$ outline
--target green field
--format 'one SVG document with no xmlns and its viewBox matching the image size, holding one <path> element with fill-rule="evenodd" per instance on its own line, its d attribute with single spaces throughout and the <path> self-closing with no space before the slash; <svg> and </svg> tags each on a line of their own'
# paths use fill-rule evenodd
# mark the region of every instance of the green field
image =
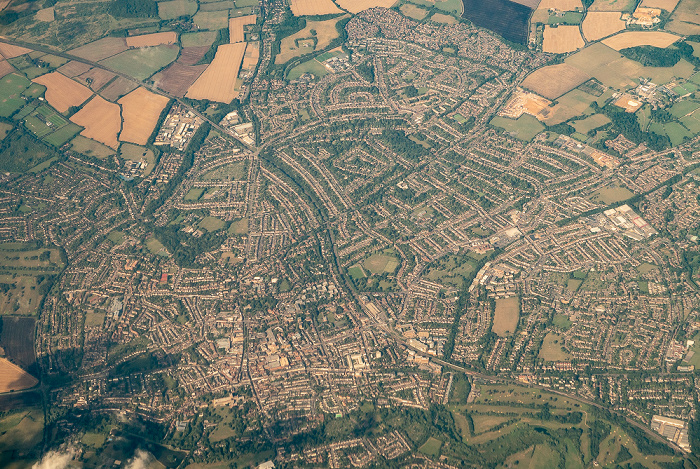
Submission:
<svg viewBox="0 0 700 469">
<path fill-rule="evenodd" d="M 287 76 L 288 81 L 295 80 L 299 78 L 302 74 L 306 73 L 310 73 L 314 75 L 317 79 L 322 77 L 328 74 L 329 72 L 323 65 L 314 59 L 307 61 L 300 64 L 290 70 Z"/>
<path fill-rule="evenodd" d="M 158 14 L 161 18 L 166 20 L 173 19 L 183 16 L 192 16 L 197 10 L 198 6 L 196 1 L 188 0 L 173 0 L 169 1 L 158 2 Z"/>
<path fill-rule="evenodd" d="M 349 268 L 348 269 L 348 274 L 355 280 L 363 278 L 366 278 L 367 276 L 364 271 L 360 265 L 355 265 Z"/>
<path fill-rule="evenodd" d="M 209 216 L 204 218 L 203 220 L 199 222 L 198 226 L 204 229 L 209 232 L 217 231 L 223 228 L 225 224 L 224 221 L 218 218 Z"/>
<path fill-rule="evenodd" d="M 210 11 L 211 12 L 203 11 L 199 11 L 193 18 L 193 22 L 201 29 L 213 31 L 226 28 L 228 25 L 228 16 L 222 12 Z"/>
<path fill-rule="evenodd" d="M 562 24 L 567 25 L 577 25 L 581 23 L 583 17 L 583 13 L 579 12 L 567 11 L 562 16 L 554 15 L 549 16 L 548 23 L 550 25 Z"/>
<path fill-rule="evenodd" d="M 246 176 L 246 163 L 243 161 L 229 164 L 217 168 L 202 175 L 199 179 L 206 181 L 224 181 L 243 180 Z"/>
<path fill-rule="evenodd" d="M 569 359 L 572 357 L 564 350 L 562 337 L 558 334 L 551 332 L 546 335 L 538 356 L 546 361 L 564 361 Z"/>
<path fill-rule="evenodd" d="M 114 150 L 96 141 L 77 135 L 71 142 L 71 150 L 82 154 L 100 159 L 106 158 L 114 154 Z"/>
<path fill-rule="evenodd" d="M 193 188 L 185 195 L 184 200 L 187 201 L 195 201 L 199 200 L 205 191 L 207 189 L 201 188 Z"/>
<path fill-rule="evenodd" d="M 147 163 L 146 169 L 143 173 L 144 177 L 148 176 L 154 168 L 155 164 L 155 156 L 152 150 L 141 146 L 129 143 L 122 143 L 119 149 L 119 155 L 126 160 L 139 162 L 143 161 Z"/>
<path fill-rule="evenodd" d="M 201 31 L 203 32 L 189 33 L 182 34 L 180 38 L 182 47 L 198 47 L 211 46 L 214 42 L 216 40 L 217 34 L 215 31 Z"/>
<path fill-rule="evenodd" d="M 244 218 L 239 220 L 232 222 L 228 230 L 229 234 L 239 235 L 248 234 L 248 219 Z"/>
<path fill-rule="evenodd" d="M 429 456 L 436 458 L 440 455 L 440 449 L 442 445 L 442 441 L 432 437 L 430 437 L 423 445 L 418 448 L 418 452 L 419 451 Z"/>
<path fill-rule="evenodd" d="M 516 120 L 502 117 L 496 117 L 491 120 L 491 125 L 502 128 L 512 136 L 524 141 L 530 141 L 545 128 L 536 118 L 527 114 L 524 114 Z"/>
<path fill-rule="evenodd" d="M 393 273 L 401 262 L 395 256 L 383 253 L 375 253 L 363 261 L 363 267 L 374 274 Z"/>
<path fill-rule="evenodd" d="M 555 314 L 553 318 L 552 324 L 555 326 L 565 330 L 569 329 L 571 327 L 572 323 L 568 318 L 568 317 L 562 314 Z"/>
<path fill-rule="evenodd" d="M 596 129 L 605 125 L 611 122 L 607 117 L 601 114 L 595 114 L 590 116 L 589 116 L 584 119 L 576 121 L 570 124 L 576 129 L 576 131 L 582 134 L 586 134 L 590 131 Z"/>
<path fill-rule="evenodd" d="M 0 116 L 4 117 L 8 117 L 22 107 L 26 103 L 21 97 L 22 94 L 32 83 L 25 77 L 12 73 L 0 79 Z"/>
<path fill-rule="evenodd" d="M 430 8 L 434 7 L 440 10 L 458 15 L 462 13 L 463 5 L 461 0 L 410 0 L 410 3 L 412 3 Z"/>
<path fill-rule="evenodd" d="M 149 251 L 153 254 L 160 255 L 165 257 L 169 257 L 168 256 L 167 252 L 162 244 L 154 236 L 146 240 L 146 246 Z"/>
<path fill-rule="evenodd" d="M 137 49 L 131 49 L 104 60 L 99 63 L 113 69 L 131 76 L 140 80 L 144 80 L 175 60 L 180 50 L 174 46 L 161 45 L 159 46 Z"/>
<path fill-rule="evenodd" d="M 600 189 L 594 192 L 590 199 L 593 202 L 602 203 L 608 205 L 625 200 L 633 196 L 635 194 L 627 189 L 627 188 L 615 185 L 613 185 Z"/>
<path fill-rule="evenodd" d="M 456 287 L 461 287 L 466 277 L 473 272 L 476 266 L 476 262 L 480 256 L 476 256 L 472 257 L 469 252 L 461 255 L 450 255 L 442 257 L 429 265 L 426 278 L 432 281 Z"/>
<path fill-rule="evenodd" d="M 56 147 L 60 147 L 69 141 L 77 134 L 83 130 L 83 128 L 73 123 L 69 123 L 69 124 L 61 128 L 46 136 L 44 139 L 46 142 Z"/>
</svg>

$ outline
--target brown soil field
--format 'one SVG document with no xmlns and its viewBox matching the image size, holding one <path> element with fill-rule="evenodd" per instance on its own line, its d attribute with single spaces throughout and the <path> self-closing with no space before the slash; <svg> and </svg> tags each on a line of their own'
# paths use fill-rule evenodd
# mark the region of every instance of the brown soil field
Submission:
<svg viewBox="0 0 700 469">
<path fill-rule="evenodd" d="M 636 0 L 595 0 L 591 6 L 589 7 L 588 11 L 616 11 L 620 12 L 623 11 L 627 11 L 631 12 L 636 4 Z"/>
<path fill-rule="evenodd" d="M 24 369 L 31 371 L 36 370 L 35 366 L 36 360 L 34 347 L 35 327 L 35 319 L 31 317 L 13 317 L 3 316 L 3 327 L 0 333 L 0 344 L 5 352 L 5 356 L 12 360 L 16 364 Z"/>
<path fill-rule="evenodd" d="M 117 75 L 113 73 L 102 69 L 94 68 L 87 72 L 80 75 L 77 78 L 82 81 L 94 91 L 98 91 L 109 82 Z"/>
<path fill-rule="evenodd" d="M 110 37 L 106 37 L 69 51 L 69 53 L 82 58 L 93 61 L 99 61 L 122 52 L 128 49 L 125 38 Z"/>
<path fill-rule="evenodd" d="M 0 59 L 0 78 L 1 78 L 11 73 L 15 70 L 13 66 L 6 60 L 2 59 L 1 61 Z"/>
<path fill-rule="evenodd" d="M 259 60 L 259 43 L 247 43 L 246 50 L 244 56 L 242 65 L 242 69 L 250 70 L 254 69 L 257 64 Z"/>
<path fill-rule="evenodd" d="M 121 120 L 120 107 L 116 104 L 109 102 L 99 96 L 95 96 L 92 100 L 85 105 L 82 109 L 71 117 L 70 120 L 79 125 L 85 128 L 81 133 L 82 136 L 93 139 L 117 150 L 119 144 L 117 137 L 121 128 Z"/>
<path fill-rule="evenodd" d="M 645 45 L 661 48 L 666 48 L 681 38 L 673 34 L 661 31 L 630 31 L 618 34 L 602 41 L 607 46 L 618 51 L 626 48 Z"/>
<path fill-rule="evenodd" d="M 581 36 L 580 31 L 578 26 L 568 26 L 560 25 L 556 28 L 546 25 L 544 30 L 543 43 L 542 47 L 544 52 L 557 53 L 566 53 L 574 51 L 584 46 L 585 44 Z"/>
<path fill-rule="evenodd" d="M 153 76 L 153 80 L 158 88 L 178 97 L 183 97 L 191 86 L 204 71 L 208 65 L 183 65 L 178 61 L 163 71 Z"/>
<path fill-rule="evenodd" d="M 370 8 L 379 7 L 389 8 L 393 6 L 398 1 L 394 0 L 338 0 L 337 2 L 340 7 L 354 14 L 355 14 Z"/>
<path fill-rule="evenodd" d="M 521 86 L 549 99 L 554 99 L 566 93 L 591 78 L 589 75 L 579 69 L 564 63 L 549 66 L 538 69 L 528 76 Z"/>
<path fill-rule="evenodd" d="M 193 99 L 206 99 L 225 103 L 229 103 L 239 94 L 235 89 L 236 82 L 244 53 L 246 45 L 245 43 L 238 43 L 234 44 L 224 44 L 218 47 L 214 60 L 189 89 L 186 96 Z"/>
<path fill-rule="evenodd" d="M 21 47 L 3 43 L 0 43 L 0 54 L 7 59 L 17 57 L 31 52 L 32 50 Z"/>
<path fill-rule="evenodd" d="M 323 21 L 307 21 L 305 28 L 298 32 L 290 36 L 283 38 L 280 43 L 280 51 L 275 58 L 275 64 L 284 64 L 292 58 L 300 56 L 313 51 L 322 49 L 328 46 L 332 40 L 338 37 L 338 32 L 335 27 L 338 21 L 345 17 L 340 17 Z M 298 40 L 312 37 L 311 30 L 315 30 L 317 43 L 315 48 L 311 47 L 297 47 L 296 42 Z"/>
<path fill-rule="evenodd" d="M 46 86 L 47 90 L 45 96 L 47 100 L 54 108 L 60 112 L 65 112 L 72 106 L 79 106 L 92 96 L 92 91 L 86 87 L 67 77 L 57 72 L 53 72 L 34 79 L 33 81 Z"/>
<path fill-rule="evenodd" d="M 184 65 L 195 65 L 206 53 L 210 48 L 208 45 L 203 47 L 191 47 L 183 48 L 177 61 L 175 62 Z"/>
<path fill-rule="evenodd" d="M 585 37 L 588 41 L 596 41 L 615 33 L 625 29 L 626 25 L 625 21 L 620 19 L 621 14 L 618 12 L 588 12 L 582 24 L 582 30 Z"/>
<path fill-rule="evenodd" d="M 623 108 L 628 112 L 635 112 L 640 109 L 643 103 L 631 96 L 627 94 L 623 94 L 614 104 L 619 107 Z"/>
<path fill-rule="evenodd" d="M 665 10 L 671 13 L 675 8 L 679 1 L 680 0 L 642 0 L 639 6 L 649 8 L 660 8 Z"/>
<path fill-rule="evenodd" d="M 341 13 L 341 10 L 334 4 L 332 0 L 290 0 L 290 7 L 292 12 L 295 16 L 318 15 Z"/>
<path fill-rule="evenodd" d="M 35 386 L 38 382 L 38 380 L 28 373 L 4 358 L 0 358 L 0 393 L 23 390 Z"/>
<path fill-rule="evenodd" d="M 229 19 L 229 29 L 230 43 L 242 42 L 245 40 L 244 35 L 244 26 L 256 23 L 256 15 L 246 15 L 248 16 L 243 16 Z"/>
<path fill-rule="evenodd" d="M 137 88 L 136 84 L 122 77 L 118 77 L 108 85 L 108 86 L 104 88 L 100 94 L 105 98 L 111 101 L 115 101 L 122 96 L 127 94 Z"/>
<path fill-rule="evenodd" d="M 700 34 L 700 0 L 681 0 L 676 9 L 671 17 L 670 21 L 666 24 L 665 29 L 679 34 L 688 35 L 696 35 Z"/>
<path fill-rule="evenodd" d="M 574 11 L 577 9 L 583 9 L 582 0 L 542 0 L 536 9 L 541 10 L 556 9 L 562 11 Z"/>
<path fill-rule="evenodd" d="M 496 299 L 496 304 L 492 331 L 501 337 L 511 335 L 515 330 L 518 324 L 520 307 L 519 300 L 519 296 L 502 299 Z"/>
<path fill-rule="evenodd" d="M 75 61 L 70 61 L 58 68 L 57 71 L 71 78 L 82 74 L 88 71 L 92 68 L 90 65 Z"/>
<path fill-rule="evenodd" d="M 141 48 L 142 47 L 150 47 L 160 45 L 169 45 L 177 43 L 177 34 L 171 31 L 169 32 L 164 32 L 148 34 L 145 35 L 126 37 L 126 45 L 129 47 Z"/>
<path fill-rule="evenodd" d="M 430 18 L 431 21 L 439 23 L 448 24 L 456 24 L 457 20 L 453 16 L 441 14 L 439 13 L 434 13 Z"/>
<path fill-rule="evenodd" d="M 140 87 L 120 99 L 118 102 L 122 107 L 123 126 L 119 139 L 123 142 L 129 142 L 145 146 L 158 121 L 161 113 L 170 100 L 168 98 L 151 92 L 142 87 Z"/>
</svg>

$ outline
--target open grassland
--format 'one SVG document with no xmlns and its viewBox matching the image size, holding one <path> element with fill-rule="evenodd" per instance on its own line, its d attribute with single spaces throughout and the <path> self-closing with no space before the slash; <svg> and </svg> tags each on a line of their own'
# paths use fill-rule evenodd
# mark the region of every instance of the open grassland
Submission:
<svg viewBox="0 0 700 469">
<path fill-rule="evenodd" d="M 106 145 L 116 150 L 119 145 L 117 136 L 121 128 L 121 122 L 120 107 L 116 104 L 109 102 L 99 96 L 95 96 L 91 101 L 86 104 L 83 108 L 71 117 L 71 121 L 85 128 L 81 135 L 85 137 L 93 139 Z"/>
<path fill-rule="evenodd" d="M 229 27 L 229 38 L 231 43 L 243 42 L 245 39 L 245 26 L 255 24 L 257 19 L 256 15 L 247 15 L 229 19 L 228 25 Z"/>
<path fill-rule="evenodd" d="M 296 57 L 327 47 L 331 41 L 339 36 L 336 26 L 337 22 L 346 16 L 323 21 L 307 21 L 306 27 L 296 33 L 281 40 L 280 47 L 280 51 L 275 58 L 275 64 L 283 64 Z M 311 33 L 315 30 L 315 35 Z"/>
<path fill-rule="evenodd" d="M 27 103 L 21 97 L 22 93 L 30 87 L 31 83 L 23 76 L 12 73 L 14 74 L 9 74 L 0 79 L 0 116 L 8 117 Z"/>
<path fill-rule="evenodd" d="M 60 112 L 66 112 L 71 106 L 79 106 L 92 96 L 93 92 L 88 88 L 65 76 L 57 72 L 53 72 L 34 79 L 33 81 L 42 85 L 47 88 L 45 95 L 47 100 L 54 108 Z"/>
<path fill-rule="evenodd" d="M 202 74 L 189 89 L 186 96 L 193 99 L 206 99 L 228 104 L 239 94 L 235 88 L 239 70 L 246 47 L 245 43 L 237 43 L 235 44 L 222 44 L 217 50 L 215 57 L 212 62 Z"/>
<path fill-rule="evenodd" d="M 106 37 L 69 51 L 72 55 L 92 61 L 99 61 L 125 51 L 128 47 L 124 38 L 112 37 Z"/>
<path fill-rule="evenodd" d="M 461 15 L 464 8 L 462 0 L 410 0 L 410 2 L 428 8 L 435 8 L 451 14 Z M 352 0 L 339 0 L 339 3 L 350 3 Z M 394 5 L 392 4 L 386 6 L 387 8 Z M 391 2 L 387 0 L 387 4 Z M 381 4 L 376 6 L 382 6 Z"/>
<path fill-rule="evenodd" d="M 452 16 L 439 13 L 435 13 L 430 17 L 430 21 L 432 21 L 438 23 L 447 24 L 451 25 L 457 23 L 457 19 L 456 18 Z"/>
<path fill-rule="evenodd" d="M 589 11 L 609 11 L 628 12 L 632 12 L 637 4 L 636 0 L 595 0 L 589 8 Z"/>
<path fill-rule="evenodd" d="M 30 275 L 41 273 L 51 273 L 56 272 L 63 267 L 63 263 L 60 257 L 58 250 L 45 248 L 35 249 L 28 245 L 20 245 L 20 250 L 11 249 L 15 245 L 5 243 L 0 245 L 0 270 L 9 273 L 27 274 Z"/>
<path fill-rule="evenodd" d="M 583 34 L 588 41 L 596 41 L 625 29 L 626 25 L 625 21 L 621 20 L 621 14 L 618 12 L 588 12 L 582 24 L 582 28 Z"/>
<path fill-rule="evenodd" d="M 371 272 L 375 274 L 392 273 L 395 271 L 399 264 L 399 260 L 392 255 L 381 253 L 374 253 L 363 262 L 363 267 Z"/>
<path fill-rule="evenodd" d="M 592 77 L 580 69 L 564 63 L 540 68 L 529 75 L 524 81 L 522 86 L 533 92 L 549 99 L 555 99 L 573 89 Z"/>
<path fill-rule="evenodd" d="M 5 274 L 0 276 L 0 304 L 0 315 L 36 315 L 40 303 L 43 297 L 43 293 L 38 283 L 38 277 L 27 275 L 11 275 Z M 47 279 L 41 279 L 43 284 Z"/>
<path fill-rule="evenodd" d="M 562 337 L 558 334 L 550 332 L 545 337 L 538 356 L 546 361 L 564 361 L 570 359 L 571 357 L 563 348 L 564 343 Z"/>
<path fill-rule="evenodd" d="M 305 73 L 309 73 L 313 74 L 317 78 L 321 78 L 329 73 L 327 69 L 320 63 L 316 59 L 312 59 L 298 65 L 290 70 L 287 77 L 288 80 L 294 80 L 298 79 L 301 75 Z"/>
<path fill-rule="evenodd" d="M 492 331 L 501 337 L 511 335 L 515 330 L 518 324 L 520 308 L 520 301 L 518 296 L 502 299 L 497 299 L 496 302 Z"/>
<path fill-rule="evenodd" d="M 114 150 L 100 143 L 85 137 L 78 135 L 70 143 L 72 151 L 100 159 L 103 159 L 115 154 Z"/>
<path fill-rule="evenodd" d="M 418 451 L 423 453 L 436 459 L 440 454 L 440 449 L 442 445 L 442 441 L 437 439 L 433 437 L 429 437 L 427 441 L 423 445 L 418 448 Z"/>
<path fill-rule="evenodd" d="M 203 32 L 188 33 L 182 34 L 180 38 L 181 44 L 183 48 L 211 46 L 216 39 L 217 33 L 214 31 L 201 31 Z"/>
<path fill-rule="evenodd" d="M 209 232 L 217 231 L 223 228 L 225 224 L 220 218 L 208 216 L 210 217 L 206 217 L 199 222 L 198 227 L 203 229 Z"/>
<path fill-rule="evenodd" d="M 696 35 L 700 34 L 700 0 L 681 0 L 672 15 L 669 22 L 665 25 L 665 29 L 669 31 L 684 35 Z"/>
<path fill-rule="evenodd" d="M 210 11 L 199 11 L 193 18 L 194 24 L 200 29 L 213 31 L 226 28 L 228 24 L 228 15 L 222 12 Z"/>
<path fill-rule="evenodd" d="M 594 114 L 584 119 L 576 121 L 571 124 L 579 133 L 586 134 L 590 131 L 599 128 L 611 122 L 605 115 L 599 114 Z"/>
<path fill-rule="evenodd" d="M 332 0 L 290 0 L 290 6 L 292 13 L 296 16 L 321 15 L 341 13 L 341 10 L 334 4 Z"/>
<path fill-rule="evenodd" d="M 177 33 L 170 31 L 168 32 L 163 32 L 134 36 L 126 37 L 126 43 L 128 47 L 140 48 L 145 47 L 151 47 L 161 45 L 169 45 L 177 42 Z"/>
<path fill-rule="evenodd" d="M 579 26 L 574 26 L 560 25 L 556 27 L 546 25 L 544 30 L 543 43 L 542 47 L 544 52 L 557 53 L 566 53 L 574 51 L 584 46 L 584 42 L 580 33 Z"/>
<path fill-rule="evenodd" d="M 190 0 L 173 0 L 169 1 L 158 2 L 158 13 L 159 17 L 165 20 L 174 19 L 183 16 L 190 16 L 196 13 L 198 6 L 196 1 Z"/>
<path fill-rule="evenodd" d="M 409 3 L 405 4 L 401 5 L 400 10 L 404 15 L 417 20 L 421 20 L 425 18 L 429 11 Z"/>
<path fill-rule="evenodd" d="M 38 383 L 37 379 L 16 365 L 4 358 L 0 358 L 0 393 L 28 389 L 34 386 Z"/>
<path fill-rule="evenodd" d="M 593 113 L 594 111 L 590 108 L 591 104 L 595 101 L 602 104 L 612 93 L 606 93 L 600 97 L 596 97 L 578 89 L 575 89 L 557 99 L 557 104 L 553 107 L 549 109 L 549 113 L 544 120 L 548 125 L 554 125 L 565 121 L 574 117 Z"/>
<path fill-rule="evenodd" d="M 354 14 L 358 13 L 367 9 L 372 8 L 378 7 L 389 8 L 395 4 L 398 0 L 338 0 L 337 2 L 340 7 Z"/>
<path fill-rule="evenodd" d="M 44 422 L 43 413 L 39 407 L 35 409 L 25 409 L 4 415 L 0 420 L 0 451 L 6 451 L 10 450 L 17 454 L 25 453 L 41 443 L 43 435 Z"/>
<path fill-rule="evenodd" d="M 673 34 L 661 31 L 627 31 L 601 41 L 607 46 L 617 51 L 627 48 L 646 45 L 661 48 L 666 48 L 681 38 Z"/>
<path fill-rule="evenodd" d="M 524 141 L 530 141 L 545 128 L 535 117 L 525 114 L 524 114 L 516 120 L 502 117 L 496 117 L 491 120 L 490 124 L 503 129 L 514 137 Z"/>
<path fill-rule="evenodd" d="M 142 87 L 140 87 L 120 99 L 118 102 L 122 107 L 123 126 L 120 136 L 121 141 L 134 143 L 140 145 L 145 145 L 153 131 L 163 110 L 169 102 L 168 98 L 151 92 Z"/>
<path fill-rule="evenodd" d="M 144 80 L 176 59 L 180 49 L 174 45 L 162 45 L 160 46 L 128 50 L 100 62 L 101 64 L 113 69 L 131 76 L 140 80 Z"/>
<path fill-rule="evenodd" d="M 222 11 L 236 8 L 236 3 L 232 0 L 225 0 L 221 1 L 206 3 L 200 3 L 199 7 L 200 11 Z"/>
</svg>

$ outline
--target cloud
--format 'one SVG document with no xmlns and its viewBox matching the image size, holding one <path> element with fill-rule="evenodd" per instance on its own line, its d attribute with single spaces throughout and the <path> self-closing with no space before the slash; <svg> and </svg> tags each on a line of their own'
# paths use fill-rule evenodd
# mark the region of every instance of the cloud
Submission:
<svg viewBox="0 0 700 469">
<path fill-rule="evenodd" d="M 32 466 L 32 469 L 65 469 L 73 458 L 74 454 L 73 449 L 69 449 L 63 452 L 55 451 L 50 451 L 45 454 L 43 458 Z"/>
<path fill-rule="evenodd" d="M 151 456 L 148 452 L 138 449 L 135 454 L 134 458 L 129 461 L 125 469 L 146 469 L 149 465 L 151 461 Z"/>
</svg>

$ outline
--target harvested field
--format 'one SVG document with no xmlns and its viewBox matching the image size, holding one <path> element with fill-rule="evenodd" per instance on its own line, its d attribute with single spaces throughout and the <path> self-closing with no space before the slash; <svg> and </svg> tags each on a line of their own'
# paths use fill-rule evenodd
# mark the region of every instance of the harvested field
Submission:
<svg viewBox="0 0 700 469">
<path fill-rule="evenodd" d="M 554 99 L 566 93 L 591 78 L 588 74 L 577 68 L 564 63 L 541 68 L 535 71 L 524 80 L 522 86 L 536 93 L 549 99 Z"/>
<path fill-rule="evenodd" d="M 230 103 L 238 94 L 235 88 L 239 70 L 246 47 L 245 43 L 237 43 L 235 44 L 222 44 L 217 50 L 215 57 L 212 62 L 202 74 L 189 89 L 186 96 L 193 99 L 207 99 L 224 103 Z"/>
<path fill-rule="evenodd" d="M 582 24 L 582 30 L 585 37 L 588 41 L 596 41 L 615 33 L 625 29 L 626 25 L 625 21 L 620 19 L 621 14 L 618 12 L 588 12 Z"/>
<path fill-rule="evenodd" d="M 60 112 L 65 112 L 72 106 L 79 106 L 87 100 L 93 94 L 91 90 L 71 79 L 57 72 L 53 72 L 34 79 L 33 82 L 46 86 L 47 90 L 45 96 L 47 100 L 54 108 Z"/>
<path fill-rule="evenodd" d="M 538 10 L 556 9 L 560 11 L 574 11 L 578 9 L 582 11 L 583 7 L 581 0 L 542 0 L 537 7 Z"/>
<path fill-rule="evenodd" d="M 166 20 L 173 19 L 183 16 L 190 16 L 196 13 L 198 6 L 196 1 L 188 0 L 174 0 L 168 1 L 158 2 L 158 13 L 159 17 Z"/>
<path fill-rule="evenodd" d="M 159 45 L 166 45 L 175 44 L 177 41 L 177 34 L 171 31 L 169 32 L 164 32 L 128 37 L 126 39 L 126 43 L 128 47 L 142 48 L 143 47 L 151 47 Z"/>
<path fill-rule="evenodd" d="M 379 7 L 389 8 L 393 6 L 398 0 L 338 0 L 337 2 L 340 7 L 354 14 L 355 14 L 370 8 Z"/>
<path fill-rule="evenodd" d="M 82 136 L 93 139 L 106 145 L 114 149 L 118 148 L 119 144 L 117 136 L 121 128 L 121 120 L 120 107 L 116 104 L 109 102 L 99 96 L 95 96 L 92 100 L 85 105 L 82 109 L 71 117 L 70 120 L 86 129 L 81 132 Z"/>
<path fill-rule="evenodd" d="M 54 7 L 49 7 L 37 11 L 35 17 L 36 20 L 46 22 L 51 22 L 55 20 L 55 11 Z"/>
<path fill-rule="evenodd" d="M 31 52 L 31 50 L 18 46 L 8 44 L 0 42 L 0 53 L 4 58 L 9 59 L 17 57 Z"/>
<path fill-rule="evenodd" d="M 187 91 L 197 79 L 206 69 L 208 65 L 183 65 L 179 61 L 162 71 L 152 77 L 158 88 L 178 97 L 184 97 Z"/>
<path fill-rule="evenodd" d="M 492 331 L 502 337 L 513 334 L 517 327 L 519 318 L 520 306 L 519 296 L 502 299 L 496 299 L 496 303 Z"/>
<path fill-rule="evenodd" d="M 87 72 L 80 75 L 77 78 L 82 81 L 94 91 L 98 91 L 99 90 L 113 79 L 117 75 L 113 73 L 102 69 L 94 68 Z"/>
<path fill-rule="evenodd" d="M 669 12 L 673 11 L 680 0 L 642 0 L 639 6 L 646 8 L 660 8 Z"/>
<path fill-rule="evenodd" d="M 75 61 L 70 61 L 57 69 L 57 71 L 71 78 L 82 74 L 87 72 L 92 68 L 90 65 Z"/>
<path fill-rule="evenodd" d="M 127 50 L 126 40 L 124 38 L 110 37 L 106 37 L 69 51 L 69 53 L 87 60 L 95 61 L 99 61 Z"/>
<path fill-rule="evenodd" d="M 259 60 L 259 47 L 258 43 L 247 43 L 246 49 L 243 60 L 242 67 L 240 68 L 247 70 L 253 70 L 257 64 Z"/>
<path fill-rule="evenodd" d="M 295 16 L 318 15 L 334 14 L 343 12 L 330 0 L 290 0 L 290 7 L 292 12 Z M 349 3 L 357 3 L 355 0 Z"/>
<path fill-rule="evenodd" d="M 337 22 L 345 17 L 341 17 L 323 21 L 307 21 L 305 28 L 298 32 L 281 40 L 280 45 L 280 51 L 275 58 L 275 64 L 281 64 L 288 62 L 290 59 L 327 47 L 333 39 L 337 38 L 339 34 L 336 28 Z M 305 48 L 301 40 L 309 38 L 310 46 Z M 312 30 L 316 31 L 316 36 L 311 35 Z M 312 40 L 316 39 L 316 44 L 314 48 Z"/>
<path fill-rule="evenodd" d="M 666 48 L 681 38 L 673 34 L 661 31 L 627 31 L 601 41 L 607 46 L 617 51 L 627 48 L 646 45 L 661 48 Z"/>
<path fill-rule="evenodd" d="M 85 155 L 94 157 L 99 159 L 103 159 L 115 154 L 114 150 L 96 141 L 80 136 L 76 136 L 71 142 L 71 150 Z"/>
<path fill-rule="evenodd" d="M 136 84 L 122 77 L 118 77 L 104 88 L 100 94 L 105 98 L 111 101 L 115 101 L 122 96 L 123 96 L 134 90 L 137 86 Z"/>
<path fill-rule="evenodd" d="M 212 31 L 226 28 L 228 24 L 228 15 L 221 12 L 215 12 L 199 11 L 193 18 L 193 22 L 199 29 L 206 30 L 212 30 Z"/>
<path fill-rule="evenodd" d="M 228 23 L 229 31 L 230 43 L 242 42 L 245 40 L 244 33 L 244 27 L 247 25 L 255 24 L 257 19 L 256 15 L 246 15 L 248 16 L 243 16 L 229 19 Z"/>
<path fill-rule="evenodd" d="M 159 46 L 145 48 L 128 50 L 105 60 L 100 63 L 110 68 L 129 75 L 140 80 L 144 80 L 175 60 L 178 56 L 179 50 L 178 46 L 174 45 L 163 45 Z"/>
<path fill-rule="evenodd" d="M 210 48 L 208 45 L 203 47 L 191 47 L 183 48 L 177 61 L 177 63 L 184 65 L 194 65 L 198 63 L 207 52 Z"/>
<path fill-rule="evenodd" d="M 672 15 L 669 22 L 666 24 L 665 29 L 683 35 L 696 35 L 700 34 L 700 0 L 681 0 Z"/>
<path fill-rule="evenodd" d="M 121 98 L 118 102 L 122 107 L 123 126 L 120 136 L 120 141 L 133 143 L 145 146 L 157 123 L 161 113 L 170 100 L 168 98 L 151 92 L 141 87 Z"/>
<path fill-rule="evenodd" d="M 186 49 L 190 48 L 209 47 L 213 44 L 216 39 L 217 33 L 213 31 L 201 31 L 203 32 L 189 33 L 182 34 L 180 38 L 183 49 L 182 53 L 184 53 Z"/>
<path fill-rule="evenodd" d="M 400 6 L 400 11 L 405 15 L 416 20 L 420 20 L 424 19 L 427 15 L 429 11 L 412 4 L 408 3 Z"/>
<path fill-rule="evenodd" d="M 636 5 L 636 0 L 595 0 L 591 6 L 589 7 L 589 11 L 609 11 L 628 12 L 632 12 Z"/>
<path fill-rule="evenodd" d="M 445 15 L 440 13 L 434 13 L 430 18 L 431 21 L 444 24 L 456 24 L 458 20 L 454 17 L 449 15 Z"/>
<path fill-rule="evenodd" d="M 1 78 L 11 73 L 15 70 L 13 66 L 6 60 L 2 59 L 1 61 L 0 59 L 0 78 Z"/>
<path fill-rule="evenodd" d="M 0 358 L 0 393 L 3 393 L 13 391 L 18 391 L 30 388 L 34 386 L 38 383 L 38 380 L 28 373 L 4 358 Z"/>
<path fill-rule="evenodd" d="M 579 26 L 573 26 L 560 25 L 557 27 L 546 25 L 544 30 L 543 51 L 553 53 L 567 53 L 577 50 L 585 45 L 580 33 Z"/>
</svg>

